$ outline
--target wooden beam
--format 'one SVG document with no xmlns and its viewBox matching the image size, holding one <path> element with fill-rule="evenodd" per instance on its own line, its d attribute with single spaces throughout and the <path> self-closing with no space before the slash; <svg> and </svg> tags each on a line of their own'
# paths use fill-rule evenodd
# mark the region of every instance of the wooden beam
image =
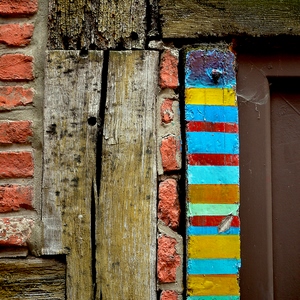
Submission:
<svg viewBox="0 0 300 300">
<path fill-rule="evenodd" d="M 33 299 L 37 300 L 41 299 L 58 300 L 65 300 L 65 286 L 66 282 L 65 277 L 65 263 L 62 262 L 56 259 L 46 259 L 30 257 L 26 259 L 0 259 L 0 299 L 18 299 L 29 300 Z"/>
<path fill-rule="evenodd" d="M 156 160 L 156 135 L 155 104 L 158 82 L 158 73 L 159 53 L 154 51 L 124 51 L 122 52 L 111 52 L 109 57 L 107 97 L 103 138 L 102 165 L 99 207 L 96 209 L 97 215 L 97 224 L 96 228 L 97 240 L 96 264 L 97 270 L 97 291 L 96 298 L 104 300 L 121 299 L 156 299 L 156 274 L 155 270 L 156 254 L 156 199 L 157 183 Z"/>
<path fill-rule="evenodd" d="M 196 0 L 162 0 L 159 2 L 162 21 L 162 30 L 164 38 L 197 38 L 203 36 L 216 36 L 239 35 L 262 36 L 291 35 L 300 35 L 300 6 L 298 0 L 287 0 L 283 1 L 273 0 L 249 0 L 245 1 L 235 0 L 206 0 L 202 1 Z"/>
<path fill-rule="evenodd" d="M 92 263 L 92 250 L 91 211 L 93 199 L 92 194 L 97 194 L 94 190 L 96 178 L 96 139 L 97 139 L 101 93 L 103 52 L 90 51 L 86 57 L 80 56 L 79 51 L 48 51 L 47 56 L 47 64 L 45 74 L 44 142 L 44 164 L 43 191 L 44 195 L 42 213 L 42 218 L 44 225 L 44 240 L 43 255 L 67 253 L 67 293 L 68 299 L 93 299 Z"/>
<path fill-rule="evenodd" d="M 101 49 L 120 48 L 132 49 L 130 48 L 140 49 L 144 48 L 146 35 L 146 0 L 135 1 L 119 0 L 75 0 L 71 1 L 67 0 L 50 0 L 49 7 L 49 45 L 51 49 Z"/>
</svg>

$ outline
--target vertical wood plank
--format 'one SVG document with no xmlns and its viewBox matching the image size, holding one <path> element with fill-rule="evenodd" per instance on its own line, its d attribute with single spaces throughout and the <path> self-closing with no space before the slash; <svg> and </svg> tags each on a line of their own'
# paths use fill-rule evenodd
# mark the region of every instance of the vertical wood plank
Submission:
<svg viewBox="0 0 300 300">
<path fill-rule="evenodd" d="M 44 151 L 43 200 L 42 217 L 44 225 L 44 243 L 43 254 L 58 254 L 63 253 L 67 254 L 67 299 L 93 299 L 91 232 L 91 213 L 92 191 L 96 176 L 96 154 L 97 122 L 99 114 L 102 72 L 103 52 L 90 51 L 87 57 L 81 57 L 78 51 L 48 51 L 47 56 L 47 65 L 45 75 L 45 81 L 44 134 Z"/>
<path fill-rule="evenodd" d="M 97 211 L 96 241 L 97 293 L 96 298 L 104 300 L 123 299 L 156 299 L 155 265 L 156 257 L 156 193 L 157 187 L 156 154 L 155 102 L 157 90 L 158 64 L 159 53 L 154 51 L 126 51 L 122 52 L 111 52 L 109 57 L 107 98 L 103 139 L 102 166 L 99 207 Z"/>
</svg>

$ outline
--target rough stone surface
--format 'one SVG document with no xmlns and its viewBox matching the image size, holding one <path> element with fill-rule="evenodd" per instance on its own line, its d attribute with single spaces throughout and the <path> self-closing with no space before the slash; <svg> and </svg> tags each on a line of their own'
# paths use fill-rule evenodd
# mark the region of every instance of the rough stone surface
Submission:
<svg viewBox="0 0 300 300">
<path fill-rule="evenodd" d="M 0 111 L 3 110 L 10 110 L 15 107 L 21 106 L 25 106 L 33 103 L 33 99 L 34 91 L 33 89 L 26 89 L 22 87 L 18 86 L 2 86 L 4 87 L 0 87 Z"/>
<path fill-rule="evenodd" d="M 161 294 L 160 300 L 178 300 L 178 295 L 175 291 L 171 291 L 167 290 L 169 291 L 163 291 Z"/>
<path fill-rule="evenodd" d="M 32 80 L 34 79 L 33 70 L 33 57 L 21 54 L 5 54 L 1 56 L 0 57 L 0 80 L 7 81 L 25 81 Z"/>
<path fill-rule="evenodd" d="M 32 177 L 34 168 L 33 167 L 33 160 L 32 153 L 30 152 L 0 152 L 0 178 L 25 178 Z"/>
<path fill-rule="evenodd" d="M 25 143 L 30 143 L 29 138 L 33 135 L 31 127 L 31 122 L 29 121 L 25 121 L 5 122 L 1 122 L 0 120 L 0 144 Z"/>
<path fill-rule="evenodd" d="M 174 117 L 173 104 L 174 101 L 170 99 L 165 99 L 161 106 L 161 119 L 162 123 L 169 124 L 172 120 L 173 122 Z"/>
<path fill-rule="evenodd" d="M 18 24 L 3 24 L 5 25 L 0 25 L 0 42 L 9 46 L 25 46 L 29 44 L 31 40 L 33 34 L 34 26 L 33 24 L 26 24 L 22 25 Z"/>
<path fill-rule="evenodd" d="M 0 5 L 0 15 L 5 16 L 11 16 L 30 15 L 36 13 L 38 8 L 38 1 L 36 0 L 1 0 Z"/>
<path fill-rule="evenodd" d="M 180 150 L 180 145 L 178 141 L 176 140 L 174 136 L 170 135 L 162 139 L 160 150 L 161 153 L 163 170 L 166 171 L 170 171 L 179 170 L 180 166 L 177 160 L 177 154 Z"/>
<path fill-rule="evenodd" d="M 160 67 L 160 79 L 159 83 L 161 88 L 168 88 L 173 89 L 177 88 L 179 84 L 178 77 L 178 52 L 174 50 L 166 50 L 162 55 Z"/>
<path fill-rule="evenodd" d="M 178 267 L 181 263 L 181 259 L 179 254 L 177 253 L 176 248 L 177 243 L 176 239 L 162 235 L 162 236 L 158 238 L 158 254 L 157 273 L 159 282 L 164 283 L 170 283 L 176 281 L 176 272 Z"/>
<path fill-rule="evenodd" d="M 159 195 L 158 214 L 158 218 L 162 220 L 165 224 L 175 230 L 179 227 L 180 212 L 180 208 L 177 189 L 177 183 L 175 179 L 168 179 L 160 183 L 159 188 Z"/>
<path fill-rule="evenodd" d="M 28 186 L 10 185 L 3 185 L 5 186 L 0 186 L 0 212 L 3 213 L 3 212 L 18 211 L 22 208 L 27 209 L 32 209 L 32 203 L 33 191 L 32 187 Z"/>
<path fill-rule="evenodd" d="M 32 231 L 33 226 L 34 228 L 34 221 L 33 219 L 18 217 L 11 218 L 7 217 L 3 218 L 0 218 L 0 246 L 24 246 L 26 245 L 26 241 L 30 238 Z"/>
</svg>

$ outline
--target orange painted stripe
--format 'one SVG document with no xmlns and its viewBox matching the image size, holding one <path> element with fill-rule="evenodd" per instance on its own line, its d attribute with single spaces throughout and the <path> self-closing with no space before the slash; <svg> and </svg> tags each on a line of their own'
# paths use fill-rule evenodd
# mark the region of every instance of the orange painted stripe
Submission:
<svg viewBox="0 0 300 300">
<path fill-rule="evenodd" d="M 220 184 L 192 184 L 188 186 L 188 201 L 191 203 L 214 204 L 232 204 L 239 203 L 239 185 L 233 184 L 224 185 Z"/>
<path fill-rule="evenodd" d="M 238 275 L 189 275 L 187 280 L 188 290 L 188 296 L 207 296 L 212 295 L 216 296 L 221 295 L 230 295 L 232 296 L 239 295 Z"/>
<path fill-rule="evenodd" d="M 235 154 L 188 154 L 187 156 L 189 165 L 206 165 L 225 166 L 238 166 L 239 164 L 239 155 Z"/>
<path fill-rule="evenodd" d="M 217 132 L 237 133 L 238 133 L 239 129 L 238 124 L 234 123 L 227 123 L 219 122 L 217 123 L 211 122 L 191 121 L 189 122 L 188 122 L 186 126 L 186 130 L 190 132 L 196 131 Z"/>
</svg>

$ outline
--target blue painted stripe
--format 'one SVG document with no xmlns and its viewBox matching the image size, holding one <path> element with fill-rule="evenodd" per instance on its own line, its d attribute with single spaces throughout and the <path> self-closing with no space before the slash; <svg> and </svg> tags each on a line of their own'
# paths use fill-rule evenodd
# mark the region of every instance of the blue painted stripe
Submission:
<svg viewBox="0 0 300 300">
<path fill-rule="evenodd" d="M 198 153 L 215 154 L 239 154 L 239 138 L 238 134 L 234 133 L 212 132 L 187 132 L 187 153 L 190 154 Z"/>
<path fill-rule="evenodd" d="M 189 184 L 239 184 L 239 166 L 194 166 L 188 165 L 187 171 L 188 181 Z"/>
<path fill-rule="evenodd" d="M 218 122 L 223 122 L 238 123 L 238 108 L 233 106 L 224 106 L 202 105 L 186 105 L 185 107 L 185 111 L 186 121 L 195 121 Z"/>
<path fill-rule="evenodd" d="M 228 295 L 224 296 L 189 296 L 188 295 L 187 300 L 240 300 L 240 296 Z"/>
<path fill-rule="evenodd" d="M 232 274 L 238 274 L 239 270 L 241 266 L 241 260 L 239 259 L 231 259 L 227 258 L 229 259 L 188 259 L 187 273 L 193 275 L 203 275 Z"/>
<path fill-rule="evenodd" d="M 238 227 L 230 227 L 227 231 L 219 233 L 218 231 L 218 227 L 216 226 L 189 226 L 187 230 L 187 234 L 191 236 L 192 235 L 239 235 L 240 233 L 240 228 Z"/>
</svg>

